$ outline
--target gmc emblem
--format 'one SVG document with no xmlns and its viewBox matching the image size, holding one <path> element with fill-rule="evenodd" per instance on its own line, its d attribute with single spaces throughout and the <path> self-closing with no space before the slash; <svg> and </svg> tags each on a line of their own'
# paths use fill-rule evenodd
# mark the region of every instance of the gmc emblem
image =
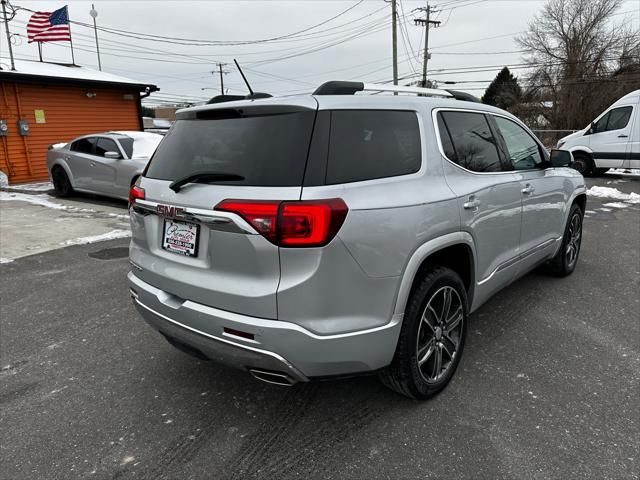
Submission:
<svg viewBox="0 0 640 480">
<path fill-rule="evenodd" d="M 161 216 L 172 218 L 183 218 L 183 213 L 185 209 L 184 208 L 158 204 L 156 207 L 156 213 Z"/>
</svg>

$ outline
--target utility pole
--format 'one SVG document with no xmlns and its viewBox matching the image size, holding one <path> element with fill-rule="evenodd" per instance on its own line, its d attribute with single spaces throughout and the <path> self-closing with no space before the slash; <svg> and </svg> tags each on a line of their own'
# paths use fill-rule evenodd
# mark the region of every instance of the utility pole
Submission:
<svg viewBox="0 0 640 480">
<path fill-rule="evenodd" d="M 227 71 L 223 70 L 223 67 L 227 65 L 226 63 L 218 62 L 215 64 L 218 66 L 220 78 L 220 82 L 221 94 L 224 95 L 224 84 L 223 75 L 230 73 Z M 210 73 L 217 73 L 214 71 Z"/>
<path fill-rule="evenodd" d="M 432 20 L 430 18 L 431 13 L 433 12 L 430 5 L 428 3 L 426 8 L 419 8 L 419 10 L 423 11 L 427 14 L 425 19 L 415 19 L 414 22 L 417 25 L 425 25 L 425 33 L 424 56 L 423 65 L 422 86 L 425 87 L 427 86 L 427 66 L 430 55 L 428 52 L 429 38 L 429 30 L 432 25 L 435 27 L 439 26 L 441 22 Z"/>
<path fill-rule="evenodd" d="M 398 86 L 398 73 L 397 50 L 397 0 L 391 0 L 392 14 L 392 45 L 393 67 L 393 84 Z"/>
<path fill-rule="evenodd" d="M 7 0 L 0 0 L 2 6 L 3 18 L 4 20 L 7 39 L 10 58 L 11 68 L 12 71 L 16 71 L 15 66 L 12 48 L 11 39 L 11 35 L 9 29 L 9 20 L 6 9 Z"/>
</svg>

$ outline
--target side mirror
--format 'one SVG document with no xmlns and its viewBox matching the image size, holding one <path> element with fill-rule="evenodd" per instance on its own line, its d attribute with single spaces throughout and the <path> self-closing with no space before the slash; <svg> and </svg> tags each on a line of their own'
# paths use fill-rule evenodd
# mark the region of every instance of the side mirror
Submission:
<svg viewBox="0 0 640 480">
<path fill-rule="evenodd" d="M 573 161 L 573 157 L 570 151 L 566 150 L 552 149 L 550 155 L 550 163 L 552 168 L 565 167 L 570 166 Z"/>
<path fill-rule="evenodd" d="M 589 129 L 587 130 L 587 134 L 590 135 L 596 133 L 596 126 L 595 122 L 592 122 L 590 125 Z"/>
<path fill-rule="evenodd" d="M 113 159 L 120 159 L 121 157 L 120 153 L 113 151 L 108 151 L 103 154 L 104 158 Z"/>
</svg>

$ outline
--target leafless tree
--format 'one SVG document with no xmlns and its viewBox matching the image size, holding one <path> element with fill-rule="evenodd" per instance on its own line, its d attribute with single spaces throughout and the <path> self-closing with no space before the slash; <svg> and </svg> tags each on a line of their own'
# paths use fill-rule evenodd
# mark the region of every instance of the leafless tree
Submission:
<svg viewBox="0 0 640 480">
<path fill-rule="evenodd" d="M 538 122 L 557 129 L 571 129 L 582 128 L 603 109 L 622 95 L 640 87 L 640 32 L 622 18 L 622 22 L 615 23 L 617 11 L 623 0 L 549 0 L 543 10 L 529 25 L 527 32 L 516 40 L 527 52 L 525 59 L 533 69 L 528 79 L 529 87 L 525 95 L 529 103 L 529 109 Z"/>
</svg>

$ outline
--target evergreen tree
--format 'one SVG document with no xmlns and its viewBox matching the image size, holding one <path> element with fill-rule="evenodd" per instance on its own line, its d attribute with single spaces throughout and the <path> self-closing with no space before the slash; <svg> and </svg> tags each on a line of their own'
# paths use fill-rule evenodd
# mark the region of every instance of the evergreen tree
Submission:
<svg viewBox="0 0 640 480">
<path fill-rule="evenodd" d="M 483 103 L 507 110 L 509 110 L 520 103 L 522 96 L 522 91 L 517 79 L 509 70 L 506 65 L 497 75 L 487 89 L 482 99 Z"/>
</svg>

